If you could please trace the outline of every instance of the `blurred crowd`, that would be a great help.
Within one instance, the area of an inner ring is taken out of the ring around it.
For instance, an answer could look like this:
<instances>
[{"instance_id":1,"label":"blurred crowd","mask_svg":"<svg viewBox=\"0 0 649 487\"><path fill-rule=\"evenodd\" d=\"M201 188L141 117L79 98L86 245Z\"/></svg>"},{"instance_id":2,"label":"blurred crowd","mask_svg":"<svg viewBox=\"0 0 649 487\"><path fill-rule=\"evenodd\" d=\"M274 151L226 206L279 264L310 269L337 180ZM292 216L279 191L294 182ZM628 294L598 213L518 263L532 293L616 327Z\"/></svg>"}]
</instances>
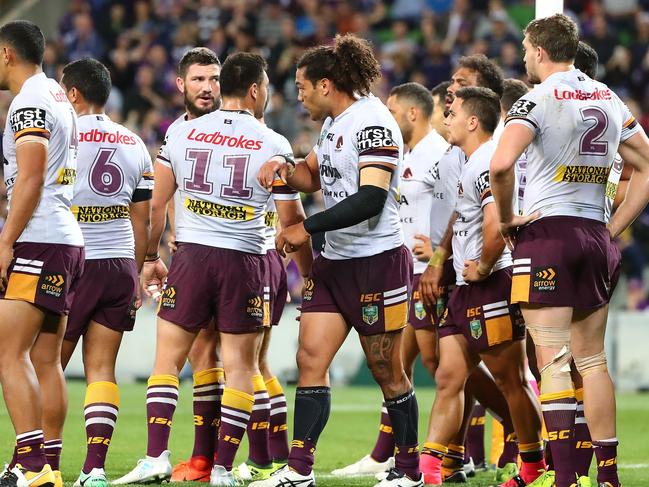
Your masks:
<instances>
[{"instance_id":1,"label":"blurred crowd","mask_svg":"<svg viewBox=\"0 0 649 487\"><path fill-rule=\"evenodd\" d=\"M62 66L69 61L90 56L103 61L110 69L114 86L107 109L111 118L136 130L154 155L169 124L183 112L183 98L175 86L177 62L186 50L197 45L209 46L223 61L229 53L243 50L259 52L268 60L272 94L265 120L268 125L284 135L292 142L296 155L306 155L317 138L319 124L311 122L296 100L294 82L295 62L306 47L330 42L336 33L353 32L372 41L382 65L383 78L373 92L384 98L393 85L415 80L430 88L449 78L456 62L463 55L481 53L498 60L507 77L526 79L521 50L522 29L534 15L534 0L126 0L70 0L68 12L60 19L58 37L48 40L44 65L47 75L59 79ZM598 77L614 89L627 103L645 129L649 130L649 0L564 0L565 9L581 26L582 38L598 51L600 63ZM645 288L642 277L649 251L649 217L647 213L621 241L625 251L625 271L636 290L626 303L633 308L644 306ZM9 97L7 92L0 94L0 122L3 126Z\"/></svg>"}]
</instances>

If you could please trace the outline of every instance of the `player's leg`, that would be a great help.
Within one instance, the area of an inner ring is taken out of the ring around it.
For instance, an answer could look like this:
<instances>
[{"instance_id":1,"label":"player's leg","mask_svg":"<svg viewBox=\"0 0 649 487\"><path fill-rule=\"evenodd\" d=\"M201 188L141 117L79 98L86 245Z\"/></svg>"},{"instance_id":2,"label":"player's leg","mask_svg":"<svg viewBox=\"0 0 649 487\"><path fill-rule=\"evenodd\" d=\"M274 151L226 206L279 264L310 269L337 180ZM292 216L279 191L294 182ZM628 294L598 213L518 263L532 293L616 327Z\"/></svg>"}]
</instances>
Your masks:
<instances>
[{"instance_id":1,"label":"player's leg","mask_svg":"<svg viewBox=\"0 0 649 487\"><path fill-rule=\"evenodd\" d=\"M476 358L472 356L468 349L465 338L460 334L449 334L440 337L439 344L440 359L435 378L436 382L436 394L431 413L428 437L422 450L422 468L427 484L437 485L441 484L441 465L444 457L448 452L448 446L456 437L461 428L464 414L464 389L467 378L477 362Z\"/></svg>"},{"instance_id":2,"label":"player's leg","mask_svg":"<svg viewBox=\"0 0 649 487\"><path fill-rule=\"evenodd\" d=\"M604 348L604 340L608 311L608 304L595 310L583 311L575 310L571 330L571 347L576 367L582 377L584 396L584 412L590 431L598 468L598 482L602 483L607 482L613 487L620 486L617 471L617 449L618 441L616 435L616 409L614 387L607 368L607 363Z\"/></svg>"},{"instance_id":3,"label":"player's leg","mask_svg":"<svg viewBox=\"0 0 649 487\"><path fill-rule=\"evenodd\" d=\"M270 343L273 327L264 330L264 337L259 358L259 367L264 380L269 396L270 403L269 436L269 444L270 452L273 463L275 469L282 467L287 463L289 451L287 420L287 405L284 391L278 378L272 373L268 359L268 348Z\"/></svg>"},{"instance_id":4,"label":"player's leg","mask_svg":"<svg viewBox=\"0 0 649 487\"><path fill-rule=\"evenodd\" d=\"M540 476L545 470L545 463L543 459L543 443L541 437L541 415L536 397L526 378L525 353L525 342L521 340L515 340L496 345L481 353L481 358L492 373L499 388L503 393L507 401L513 420L518 441L522 464L520 475L525 483L530 483Z\"/></svg>"},{"instance_id":5,"label":"player's leg","mask_svg":"<svg viewBox=\"0 0 649 487\"><path fill-rule=\"evenodd\" d=\"M219 341L218 333L211 323L199 331L190 350L188 357L193 373L193 395L194 443L191 457L174 465L171 477L172 481L208 481L213 464L216 447L216 439L218 435L218 425L223 387L223 370L218 363L217 349Z\"/></svg>"},{"instance_id":6,"label":"player's leg","mask_svg":"<svg viewBox=\"0 0 649 487\"><path fill-rule=\"evenodd\" d=\"M583 381L581 376L577 371L573 361L571 369L571 373L574 386L577 405L576 412L574 440L575 447L574 454L575 467L577 472L578 477L588 477L593 454L592 440L584 412L583 393Z\"/></svg>"},{"instance_id":7,"label":"player's leg","mask_svg":"<svg viewBox=\"0 0 649 487\"><path fill-rule=\"evenodd\" d=\"M115 365L123 333L109 328L92 320L86 330L83 340L83 361L87 385L84 402L84 412L86 436L86 456L77 485L88 484L92 487L101 487L106 485L106 477L104 471L106 457L119 414L120 398L115 376ZM64 344L71 343L64 339Z\"/></svg>"},{"instance_id":8,"label":"player's leg","mask_svg":"<svg viewBox=\"0 0 649 487\"><path fill-rule=\"evenodd\" d=\"M258 363L258 355L263 334L261 328L256 331L244 333L232 333L220 332L221 354L225 372L226 382L222 400L221 413L221 422L218 443L218 455L214 465L213 474L213 480L215 471L222 471L217 467L221 467L227 472L232 472L232 463L247 427L253 407L254 399L253 377L259 376Z\"/></svg>"},{"instance_id":9,"label":"player's leg","mask_svg":"<svg viewBox=\"0 0 649 487\"><path fill-rule=\"evenodd\" d=\"M43 449L44 440L41 419L41 402L38 382L34 367L30 359L30 350L37 337L44 318L44 312L27 302L15 300L0 299L0 333L3 337L3 344L0 348L0 380L2 384L3 397L16 434L16 443L12 468L18 463L29 472L41 472L47 464ZM54 482L54 476L51 472L45 476L48 482Z\"/></svg>"},{"instance_id":10,"label":"player's leg","mask_svg":"<svg viewBox=\"0 0 649 487\"><path fill-rule=\"evenodd\" d=\"M177 405L179 381L178 377L186 359L197 332L177 325L159 316L157 320L156 345L156 352L153 370L147 382L146 408L147 420L147 446L146 461L140 462L132 471L112 483L117 485L133 483L143 483L160 482L170 478L172 468L169 462L168 442L174 413Z\"/></svg>"},{"instance_id":11,"label":"player's leg","mask_svg":"<svg viewBox=\"0 0 649 487\"><path fill-rule=\"evenodd\" d=\"M341 314L332 312L307 312L303 311L300 321L299 343L296 357L299 375L294 408L293 438L287 466L269 479L251 483L249 487L278 487L290 485L315 485L313 473L314 457L319 437L325 427L329 417L331 398L328 370L335 355L345 340L350 330ZM314 295L313 301L320 299Z\"/></svg>"},{"instance_id":12,"label":"player's leg","mask_svg":"<svg viewBox=\"0 0 649 487\"><path fill-rule=\"evenodd\" d=\"M48 463L54 471L60 471L60 457L62 449L63 426L67 412L68 403L66 382L61 364L61 347L66 328L67 317L45 312L43 325L31 351L30 356L39 381L41 396L43 400L42 421L45 441L44 446L44 452Z\"/></svg>"},{"instance_id":13,"label":"player's leg","mask_svg":"<svg viewBox=\"0 0 649 487\"><path fill-rule=\"evenodd\" d=\"M574 481L576 473L573 457L574 447L574 427L576 411L576 399L570 373L570 363L572 359L570 344L570 326L574 309L567 307L543 307L527 303L521 305L527 328L535 344L537 361L541 376L540 395L541 406L545 426L548 432L548 446L551 450L557 487L569 487Z\"/></svg>"}]
</instances>

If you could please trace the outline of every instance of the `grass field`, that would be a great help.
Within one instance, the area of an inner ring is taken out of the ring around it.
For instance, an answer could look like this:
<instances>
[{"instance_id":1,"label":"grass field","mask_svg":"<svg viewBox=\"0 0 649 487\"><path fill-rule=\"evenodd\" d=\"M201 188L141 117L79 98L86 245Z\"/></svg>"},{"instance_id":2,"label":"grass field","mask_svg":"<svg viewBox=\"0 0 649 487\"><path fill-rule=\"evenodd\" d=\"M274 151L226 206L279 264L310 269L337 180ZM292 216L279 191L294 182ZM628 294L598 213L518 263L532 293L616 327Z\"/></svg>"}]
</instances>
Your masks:
<instances>
[{"instance_id":1,"label":"grass field","mask_svg":"<svg viewBox=\"0 0 649 487\"><path fill-rule=\"evenodd\" d=\"M318 445L316 472L318 485L323 487L364 486L375 485L370 477L347 479L336 479L328 475L331 470L356 460L371 449L377 432L380 395L375 387L334 388L332 412L328 425ZM621 441L619 460L622 479L625 487L649 487L649 395L620 395L618 399L618 436ZM120 416L107 462L107 472L111 478L116 478L127 472L145 452L146 434L144 398L145 384L133 384L121 387L121 398ZM62 462L62 469L66 483L76 480L85 452L85 436L82 413L84 383L72 382L69 387L70 397L70 409L64 435L64 450ZM191 405L191 385L183 384L178 409L174 418L174 426L171 439L172 462L190 455L193 436ZM13 448L14 434L7 414L3 406L0 410L0 460L9 460ZM421 431L424 431L434 393L431 388L421 388L417 391L421 412ZM484 473L467 484L474 487L490 485L491 474ZM241 449L239 461L243 460L247 448L244 443ZM287 391L289 405L293 405L293 390Z\"/></svg>"}]
</instances>

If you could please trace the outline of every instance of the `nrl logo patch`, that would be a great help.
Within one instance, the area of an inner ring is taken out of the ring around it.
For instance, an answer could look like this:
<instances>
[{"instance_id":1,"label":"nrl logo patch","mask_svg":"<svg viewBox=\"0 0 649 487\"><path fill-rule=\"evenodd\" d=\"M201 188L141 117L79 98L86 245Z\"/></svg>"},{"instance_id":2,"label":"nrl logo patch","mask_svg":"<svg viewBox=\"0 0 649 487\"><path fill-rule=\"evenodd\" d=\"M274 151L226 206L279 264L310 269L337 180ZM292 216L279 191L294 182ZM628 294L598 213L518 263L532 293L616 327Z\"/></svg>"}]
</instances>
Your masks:
<instances>
[{"instance_id":1,"label":"nrl logo patch","mask_svg":"<svg viewBox=\"0 0 649 487\"><path fill-rule=\"evenodd\" d=\"M415 315L417 319L422 320L426 317L426 312L423 303L420 301L416 301L414 306L415 310Z\"/></svg>"},{"instance_id":2,"label":"nrl logo patch","mask_svg":"<svg viewBox=\"0 0 649 487\"><path fill-rule=\"evenodd\" d=\"M367 325L371 325L375 324L378 320L378 305L368 304L362 308L362 319Z\"/></svg>"},{"instance_id":3,"label":"nrl logo patch","mask_svg":"<svg viewBox=\"0 0 649 487\"><path fill-rule=\"evenodd\" d=\"M470 324L471 336L475 339L477 340L482 336L483 332L481 323L479 319L475 319L470 322Z\"/></svg>"}]
</instances>

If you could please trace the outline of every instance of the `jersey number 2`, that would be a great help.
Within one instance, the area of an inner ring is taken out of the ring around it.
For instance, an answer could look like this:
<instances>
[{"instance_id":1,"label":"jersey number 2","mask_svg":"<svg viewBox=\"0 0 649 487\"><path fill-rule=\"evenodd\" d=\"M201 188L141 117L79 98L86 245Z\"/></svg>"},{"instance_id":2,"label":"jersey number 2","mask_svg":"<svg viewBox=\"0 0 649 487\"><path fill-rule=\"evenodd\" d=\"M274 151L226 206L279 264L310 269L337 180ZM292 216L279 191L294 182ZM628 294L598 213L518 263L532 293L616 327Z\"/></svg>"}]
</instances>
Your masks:
<instances>
[{"instance_id":1,"label":"jersey number 2","mask_svg":"<svg viewBox=\"0 0 649 487\"><path fill-rule=\"evenodd\" d=\"M606 156L608 152L608 142L600 139L608 127L608 118L605 112L599 108L593 106L580 109L580 113L583 121L593 121L594 123L585 131L580 140L580 155L586 155Z\"/></svg>"}]
</instances>

